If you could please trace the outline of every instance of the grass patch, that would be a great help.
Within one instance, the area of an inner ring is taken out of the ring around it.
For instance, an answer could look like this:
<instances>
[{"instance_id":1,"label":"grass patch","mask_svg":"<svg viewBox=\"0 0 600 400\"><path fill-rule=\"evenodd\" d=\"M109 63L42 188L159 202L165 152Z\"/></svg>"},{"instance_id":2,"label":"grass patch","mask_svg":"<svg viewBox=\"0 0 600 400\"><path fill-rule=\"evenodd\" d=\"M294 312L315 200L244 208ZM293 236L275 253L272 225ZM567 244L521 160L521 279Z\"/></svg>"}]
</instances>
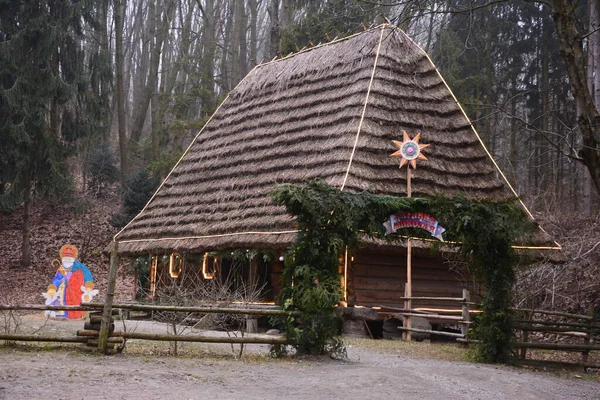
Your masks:
<instances>
[{"instance_id":1,"label":"grass patch","mask_svg":"<svg viewBox=\"0 0 600 400\"><path fill-rule=\"evenodd\" d=\"M388 354L403 355L409 357L453 361L465 361L469 360L469 351L461 345L454 343L432 343L411 341L393 340L377 340L358 338L345 338L344 341L347 346L352 347L352 346L384 352Z\"/></svg>"}]
</instances>

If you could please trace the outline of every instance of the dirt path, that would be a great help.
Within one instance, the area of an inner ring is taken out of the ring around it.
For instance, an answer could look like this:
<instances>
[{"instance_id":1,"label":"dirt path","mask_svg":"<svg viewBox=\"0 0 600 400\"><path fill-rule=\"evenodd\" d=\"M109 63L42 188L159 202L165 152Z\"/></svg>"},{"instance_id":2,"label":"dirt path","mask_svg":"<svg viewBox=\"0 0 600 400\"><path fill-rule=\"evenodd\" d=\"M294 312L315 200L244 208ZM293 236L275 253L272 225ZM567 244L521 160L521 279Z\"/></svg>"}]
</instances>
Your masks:
<instances>
[{"instance_id":1,"label":"dirt path","mask_svg":"<svg viewBox=\"0 0 600 400\"><path fill-rule=\"evenodd\" d=\"M124 354L105 356L81 351L73 344L55 352L32 346L16 348L0 347L0 400L103 399L244 399L342 399L346 400L397 399L437 400L468 399L600 399L600 381L565 379L521 369L456 361L443 361L444 352L458 348L419 344L408 346L399 342L386 342L384 348L370 348L374 342L351 341L348 347L348 361L325 359L271 359L266 356L268 345L249 345L242 361L233 360L230 345L195 343L180 344L180 357L167 356L169 343L163 342L129 341ZM44 334L66 336L82 328L83 320L55 321L36 314L21 317L22 329L34 329ZM151 333L166 333L164 324L147 321L126 321L126 330ZM417 349L428 356L415 356L410 349ZM226 333L209 331L202 333L219 336ZM117 330L124 329L119 320Z\"/></svg>"},{"instance_id":2,"label":"dirt path","mask_svg":"<svg viewBox=\"0 0 600 400\"><path fill-rule=\"evenodd\" d=\"M600 382L569 380L517 369L457 362L418 359L383 354L375 350L350 347L348 361L322 360L261 360L239 361L210 358L134 356L130 355L101 356L76 352L26 352L0 348L0 399L12 400L25 399L242 399L394 399L600 399Z\"/></svg>"}]
</instances>

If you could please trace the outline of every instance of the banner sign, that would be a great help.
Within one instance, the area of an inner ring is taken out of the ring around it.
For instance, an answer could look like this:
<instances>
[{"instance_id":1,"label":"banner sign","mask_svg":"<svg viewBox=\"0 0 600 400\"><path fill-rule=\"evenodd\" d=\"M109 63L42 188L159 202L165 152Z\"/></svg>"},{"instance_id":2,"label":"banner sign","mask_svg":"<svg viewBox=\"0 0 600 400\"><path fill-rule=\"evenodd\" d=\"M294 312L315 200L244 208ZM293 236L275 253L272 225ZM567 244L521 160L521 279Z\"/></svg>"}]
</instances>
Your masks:
<instances>
[{"instance_id":1,"label":"banner sign","mask_svg":"<svg viewBox=\"0 0 600 400\"><path fill-rule=\"evenodd\" d=\"M396 232L398 229L407 228L417 228L426 230L434 237L443 242L444 241L442 235L445 231L445 229L439 225L438 221L433 217L427 214L419 212L406 212L401 214L396 213L390 216L390 219L383 224L386 229L386 235Z\"/></svg>"}]
</instances>

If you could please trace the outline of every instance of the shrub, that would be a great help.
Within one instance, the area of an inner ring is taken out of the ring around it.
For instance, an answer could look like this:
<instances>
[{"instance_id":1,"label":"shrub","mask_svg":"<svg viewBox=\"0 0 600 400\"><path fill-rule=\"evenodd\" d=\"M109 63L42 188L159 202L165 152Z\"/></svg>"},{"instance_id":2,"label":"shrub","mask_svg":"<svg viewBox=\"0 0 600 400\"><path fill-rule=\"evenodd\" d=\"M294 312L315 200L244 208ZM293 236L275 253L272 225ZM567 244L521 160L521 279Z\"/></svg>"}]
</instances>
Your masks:
<instances>
[{"instance_id":1,"label":"shrub","mask_svg":"<svg viewBox=\"0 0 600 400\"><path fill-rule=\"evenodd\" d=\"M123 191L122 198L123 203L120 211L112 216L110 223L113 227L120 228L124 227L130 221L139 213L150 199L158 186L157 180L146 170L140 170L129 178Z\"/></svg>"},{"instance_id":2,"label":"shrub","mask_svg":"<svg viewBox=\"0 0 600 400\"><path fill-rule=\"evenodd\" d=\"M86 169L88 176L88 182L87 183L90 190L92 190L99 195L106 186L117 181L119 171L116 165L116 157L109 145L105 142L103 142L93 151L87 162Z\"/></svg>"}]
</instances>

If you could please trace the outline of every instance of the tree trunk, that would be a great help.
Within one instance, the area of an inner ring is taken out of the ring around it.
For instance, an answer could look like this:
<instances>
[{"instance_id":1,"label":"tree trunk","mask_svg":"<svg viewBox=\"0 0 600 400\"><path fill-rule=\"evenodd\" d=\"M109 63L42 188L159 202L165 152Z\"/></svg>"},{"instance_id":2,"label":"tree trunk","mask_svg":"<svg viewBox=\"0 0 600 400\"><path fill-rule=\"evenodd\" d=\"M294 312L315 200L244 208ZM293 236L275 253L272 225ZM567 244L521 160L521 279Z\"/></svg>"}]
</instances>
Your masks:
<instances>
[{"instance_id":1,"label":"tree trunk","mask_svg":"<svg viewBox=\"0 0 600 400\"><path fill-rule=\"evenodd\" d=\"M517 146L517 114L517 94L518 90L517 85L517 79L518 71L515 64L516 56L513 59L513 68L511 72L512 77L511 92L511 114L513 117L510 124L511 128L510 137L510 160L513 184L518 193L521 184L518 172L518 158L519 150Z\"/></svg>"},{"instance_id":2,"label":"tree trunk","mask_svg":"<svg viewBox=\"0 0 600 400\"><path fill-rule=\"evenodd\" d=\"M102 71L100 82L100 95L102 104L107 110L107 114L101 123L102 123L102 135L103 141L108 142L110 138L111 116L111 109L109 105L110 77L110 69L111 71L110 61L109 42L107 29L108 19L108 0L105 0L100 3L99 28L100 40L99 49L100 57L103 63L101 67Z\"/></svg>"},{"instance_id":3,"label":"tree trunk","mask_svg":"<svg viewBox=\"0 0 600 400\"><path fill-rule=\"evenodd\" d=\"M240 39L242 34L243 26L242 28L243 0L233 0L233 22L232 27L233 31L231 35L231 58L227 64L231 66L231 72L230 79L228 82L228 91L234 88L240 80L241 71L240 70L241 60L240 55L241 43Z\"/></svg>"},{"instance_id":4,"label":"tree trunk","mask_svg":"<svg viewBox=\"0 0 600 400\"><path fill-rule=\"evenodd\" d=\"M32 199L33 184L32 173L30 170L25 176L24 189L23 196L24 194L24 202L22 232L21 264L22 269L31 266L31 257L32 253L31 244L31 221Z\"/></svg>"},{"instance_id":5,"label":"tree trunk","mask_svg":"<svg viewBox=\"0 0 600 400\"><path fill-rule=\"evenodd\" d=\"M162 43L159 43L159 38L156 32L159 16L161 13L157 8L154 0L149 0L148 5L148 14L147 25L148 35L143 41L143 47L140 56L141 60L138 72L138 84L139 96L134 96L134 103L135 107L133 115L133 119L129 141L129 151L137 148L143 132L143 129L151 99L156 85L160 55ZM147 72L145 66L149 56Z\"/></svg>"},{"instance_id":6,"label":"tree trunk","mask_svg":"<svg viewBox=\"0 0 600 400\"><path fill-rule=\"evenodd\" d=\"M124 189L126 183L126 179L128 174L128 162L125 113L125 108L123 90L123 21L123 13L126 8L126 0L114 0L115 37L115 53L116 75L116 86L115 90L118 124L118 132L120 155L120 179L121 185Z\"/></svg>"},{"instance_id":7,"label":"tree trunk","mask_svg":"<svg viewBox=\"0 0 600 400\"><path fill-rule=\"evenodd\" d=\"M589 0L589 32L592 32L588 39L587 70L587 78L588 90L593 96L596 105L600 104L600 62L597 57L600 57L600 32L596 31L600 24L600 7L596 0ZM585 173L582 180L583 200L583 212L586 217L592 215L592 199L591 180L589 174Z\"/></svg>"},{"instance_id":8,"label":"tree trunk","mask_svg":"<svg viewBox=\"0 0 600 400\"><path fill-rule=\"evenodd\" d=\"M169 28L169 21L173 20L174 2L169 0L166 5L166 9L161 13L152 2L148 12L155 15L155 21L150 21L151 32L155 32L153 28L157 28L155 41L150 56L150 65L147 82L143 89L142 94L131 130L131 134L129 143L134 149L138 145L141 137L149 106L157 86L160 60L164 42ZM162 15L162 20L161 24L157 26L158 18Z\"/></svg>"},{"instance_id":9,"label":"tree trunk","mask_svg":"<svg viewBox=\"0 0 600 400\"><path fill-rule=\"evenodd\" d=\"M257 51L258 43L257 45L258 15L258 7L257 0L249 0L248 5L250 17L250 61L254 63L254 65L258 64L257 57Z\"/></svg>"},{"instance_id":10,"label":"tree trunk","mask_svg":"<svg viewBox=\"0 0 600 400\"><path fill-rule=\"evenodd\" d=\"M564 61L569 76L570 86L576 105L576 118L582 134L582 145L579 155L590 173L592 181L598 193L600 192L600 115L592 95L587 86L587 75L585 71L586 63L584 57L582 38L575 21L573 0L552 0L552 17L555 23L559 44L560 53Z\"/></svg>"},{"instance_id":11,"label":"tree trunk","mask_svg":"<svg viewBox=\"0 0 600 400\"><path fill-rule=\"evenodd\" d=\"M203 15L204 17L204 29L203 33L204 45L204 50L201 63L201 81L202 89L201 93L202 107L202 117L211 115L216 107L215 96L215 75L214 71L215 67L216 43L216 32L215 15L214 0L206 0L206 3Z\"/></svg>"},{"instance_id":12,"label":"tree trunk","mask_svg":"<svg viewBox=\"0 0 600 400\"><path fill-rule=\"evenodd\" d=\"M268 55L269 59L272 59L278 55L279 51L280 37L281 39L280 32L279 9L279 0L271 0L269 6L270 25L269 48Z\"/></svg>"},{"instance_id":13,"label":"tree trunk","mask_svg":"<svg viewBox=\"0 0 600 400\"><path fill-rule=\"evenodd\" d=\"M541 114L541 128L542 132L548 132L548 123L550 110L549 107L549 94L550 90L549 83L549 69L548 71L549 58L548 43L551 39L547 25L548 21L540 17L540 22L542 25L542 37L541 50L542 54L541 61L541 103L542 109ZM549 158L552 150L544 140L541 140L539 145L544 147L540 149L540 158L539 162L542 166L541 171L541 177L540 188L545 192L549 187L549 182L551 182L551 171Z\"/></svg>"},{"instance_id":14,"label":"tree trunk","mask_svg":"<svg viewBox=\"0 0 600 400\"><path fill-rule=\"evenodd\" d=\"M281 17L280 19L281 29L285 30L291 26L293 22L293 7L292 0L281 0Z\"/></svg>"},{"instance_id":15,"label":"tree trunk","mask_svg":"<svg viewBox=\"0 0 600 400\"><path fill-rule=\"evenodd\" d=\"M233 55L231 51L232 46L231 42L232 38L233 14L234 9L229 7L227 14L222 22L223 28L222 40L223 46L223 55L221 59L221 65L220 67L222 76L220 82L221 87L223 88L225 92L229 92L233 88L231 87L233 70L236 64L232 59Z\"/></svg>"},{"instance_id":16,"label":"tree trunk","mask_svg":"<svg viewBox=\"0 0 600 400\"><path fill-rule=\"evenodd\" d=\"M238 66L239 64L238 71L239 75L237 80L232 87L234 87L244 78L248 71L247 50L247 33L248 19L244 4L244 0L237 0L236 3L238 7L237 11L239 18L238 39L239 51Z\"/></svg>"}]
</instances>

